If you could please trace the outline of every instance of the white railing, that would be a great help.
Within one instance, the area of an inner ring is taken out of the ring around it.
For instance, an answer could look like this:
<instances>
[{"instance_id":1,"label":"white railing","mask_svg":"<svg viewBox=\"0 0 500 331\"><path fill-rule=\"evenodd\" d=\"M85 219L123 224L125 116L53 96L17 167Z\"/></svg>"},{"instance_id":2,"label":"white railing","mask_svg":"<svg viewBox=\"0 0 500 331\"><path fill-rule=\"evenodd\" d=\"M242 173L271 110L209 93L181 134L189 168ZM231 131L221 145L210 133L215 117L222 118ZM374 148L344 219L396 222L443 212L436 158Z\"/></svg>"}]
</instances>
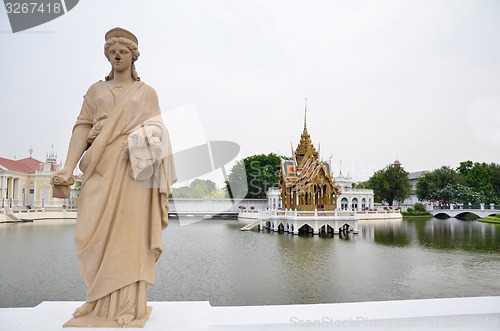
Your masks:
<instances>
[{"instance_id":1,"label":"white railing","mask_svg":"<svg viewBox=\"0 0 500 331\"><path fill-rule=\"evenodd\" d=\"M0 209L4 208L5 209L9 208L17 210L20 209L24 210L36 208L61 208L64 206L71 207L76 206L76 199L72 198L70 199L66 199L44 200L46 199L39 200L29 201L31 202L21 200L15 199L8 199L4 198L0 200Z\"/></svg>"},{"instance_id":2,"label":"white railing","mask_svg":"<svg viewBox=\"0 0 500 331\"><path fill-rule=\"evenodd\" d=\"M373 194L373 190L372 189L354 188L342 188L341 190L342 192L340 193L347 193L345 192L353 193L355 192L360 193Z\"/></svg>"},{"instance_id":3,"label":"white railing","mask_svg":"<svg viewBox=\"0 0 500 331\"><path fill-rule=\"evenodd\" d=\"M4 208L0 208L0 214L27 214L38 213L59 212L77 212L77 209L72 209L57 207L59 208L47 208L25 209L16 209Z\"/></svg>"}]
</instances>

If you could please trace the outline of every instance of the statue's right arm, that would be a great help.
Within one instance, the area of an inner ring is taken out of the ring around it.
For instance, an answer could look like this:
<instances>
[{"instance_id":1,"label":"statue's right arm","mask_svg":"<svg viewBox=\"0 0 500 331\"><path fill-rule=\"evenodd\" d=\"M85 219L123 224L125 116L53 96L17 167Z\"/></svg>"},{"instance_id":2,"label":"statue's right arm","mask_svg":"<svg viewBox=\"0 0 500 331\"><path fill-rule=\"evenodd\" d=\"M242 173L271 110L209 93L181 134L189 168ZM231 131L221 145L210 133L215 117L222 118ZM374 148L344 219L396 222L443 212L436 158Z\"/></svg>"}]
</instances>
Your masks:
<instances>
[{"instance_id":1,"label":"statue's right arm","mask_svg":"<svg viewBox=\"0 0 500 331\"><path fill-rule=\"evenodd\" d=\"M72 134L64 167L56 173L59 176L65 181L69 181L69 179L73 177L73 172L78 162L82 156L89 146L87 141L87 137L92 126L89 124L80 124L75 127Z\"/></svg>"}]
</instances>

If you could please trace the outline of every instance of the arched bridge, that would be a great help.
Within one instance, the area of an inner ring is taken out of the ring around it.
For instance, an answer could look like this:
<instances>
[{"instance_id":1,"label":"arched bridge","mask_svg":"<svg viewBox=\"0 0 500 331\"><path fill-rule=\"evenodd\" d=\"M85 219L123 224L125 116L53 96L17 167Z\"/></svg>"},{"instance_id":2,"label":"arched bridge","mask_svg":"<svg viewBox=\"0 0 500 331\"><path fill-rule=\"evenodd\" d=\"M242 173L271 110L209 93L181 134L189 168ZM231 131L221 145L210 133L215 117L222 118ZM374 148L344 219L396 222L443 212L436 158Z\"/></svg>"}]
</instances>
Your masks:
<instances>
[{"instance_id":1,"label":"arched bridge","mask_svg":"<svg viewBox=\"0 0 500 331\"><path fill-rule=\"evenodd\" d=\"M484 218L491 215L500 214L500 208L493 205L487 206L482 205L477 208L458 208L442 209L438 209L428 210L434 216L446 215L446 216L455 218L460 216L464 214L470 213L478 216L479 217Z\"/></svg>"}]
</instances>

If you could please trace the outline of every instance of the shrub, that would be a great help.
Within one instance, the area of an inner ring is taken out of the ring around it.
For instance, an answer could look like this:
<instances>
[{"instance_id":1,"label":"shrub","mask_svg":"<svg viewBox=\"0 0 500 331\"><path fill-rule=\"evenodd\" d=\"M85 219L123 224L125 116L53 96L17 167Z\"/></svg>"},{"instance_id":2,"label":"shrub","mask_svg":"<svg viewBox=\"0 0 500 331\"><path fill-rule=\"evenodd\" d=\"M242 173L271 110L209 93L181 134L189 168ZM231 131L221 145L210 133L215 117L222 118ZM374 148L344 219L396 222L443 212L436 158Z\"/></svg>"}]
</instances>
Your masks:
<instances>
[{"instance_id":1,"label":"shrub","mask_svg":"<svg viewBox=\"0 0 500 331\"><path fill-rule=\"evenodd\" d=\"M422 203L418 202L414 204L414 207L413 207L416 212L425 212L427 211L425 205Z\"/></svg>"}]
</instances>

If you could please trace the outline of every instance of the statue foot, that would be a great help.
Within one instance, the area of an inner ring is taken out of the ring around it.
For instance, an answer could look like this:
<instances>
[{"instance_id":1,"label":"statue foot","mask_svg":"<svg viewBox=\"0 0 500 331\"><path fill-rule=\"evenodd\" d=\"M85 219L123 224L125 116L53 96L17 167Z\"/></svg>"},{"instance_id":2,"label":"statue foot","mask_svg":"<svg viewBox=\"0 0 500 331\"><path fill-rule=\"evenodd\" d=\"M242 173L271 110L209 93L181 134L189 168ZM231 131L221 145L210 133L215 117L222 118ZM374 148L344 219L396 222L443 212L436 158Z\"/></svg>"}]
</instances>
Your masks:
<instances>
[{"instance_id":1,"label":"statue foot","mask_svg":"<svg viewBox=\"0 0 500 331\"><path fill-rule=\"evenodd\" d=\"M126 314L118 316L117 321L118 326L122 327L131 323L134 319L134 315L130 314Z\"/></svg>"},{"instance_id":2,"label":"statue foot","mask_svg":"<svg viewBox=\"0 0 500 331\"><path fill-rule=\"evenodd\" d=\"M74 317L77 318L88 314L94 309L95 305L95 303L90 303L86 302L86 303L81 306L82 307L77 308L73 314Z\"/></svg>"}]
</instances>

